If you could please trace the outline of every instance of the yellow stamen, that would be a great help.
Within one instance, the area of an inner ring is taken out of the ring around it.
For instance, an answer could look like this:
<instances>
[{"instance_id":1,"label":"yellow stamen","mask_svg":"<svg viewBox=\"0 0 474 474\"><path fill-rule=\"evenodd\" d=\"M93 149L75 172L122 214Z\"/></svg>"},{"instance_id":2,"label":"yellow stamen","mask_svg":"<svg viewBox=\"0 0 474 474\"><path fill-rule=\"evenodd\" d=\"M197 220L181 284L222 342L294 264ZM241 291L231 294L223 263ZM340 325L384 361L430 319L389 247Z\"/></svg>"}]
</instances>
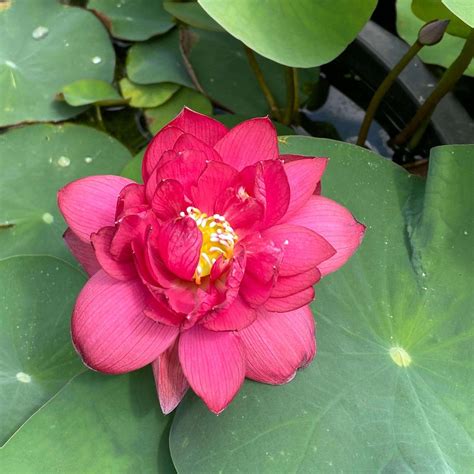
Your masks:
<instances>
[{"instance_id":1,"label":"yellow stamen","mask_svg":"<svg viewBox=\"0 0 474 474\"><path fill-rule=\"evenodd\" d=\"M182 211L181 216L187 215L195 221L203 236L199 262L194 275L195 282L199 285L202 278L210 274L213 265L219 257L223 256L223 258L228 259L232 258L234 247L238 239L238 237L230 225L224 217L218 214L214 214L213 216L209 216L198 209L190 206L186 210L186 214Z\"/></svg>"}]
</instances>

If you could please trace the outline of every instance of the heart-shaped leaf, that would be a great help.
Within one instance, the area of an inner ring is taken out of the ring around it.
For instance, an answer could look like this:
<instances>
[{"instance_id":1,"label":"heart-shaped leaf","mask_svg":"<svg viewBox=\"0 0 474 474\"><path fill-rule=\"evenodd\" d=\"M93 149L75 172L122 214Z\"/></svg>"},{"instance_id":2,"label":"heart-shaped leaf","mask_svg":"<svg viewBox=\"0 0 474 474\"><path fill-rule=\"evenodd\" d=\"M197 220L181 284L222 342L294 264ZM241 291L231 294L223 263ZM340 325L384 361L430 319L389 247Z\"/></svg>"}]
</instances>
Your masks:
<instances>
[{"instance_id":1,"label":"heart-shaped leaf","mask_svg":"<svg viewBox=\"0 0 474 474\"><path fill-rule=\"evenodd\" d=\"M402 169L364 149L328 140L289 136L281 146L281 152L330 157L327 174L323 181L323 192L348 207L368 228L362 246L345 267L324 279L317 287L317 299L313 306L317 324L318 354L312 364L287 385L276 387L247 382L232 404L218 417L210 413L196 396L188 396L174 418L170 440L173 460L179 472L468 472L472 467L474 429L470 397L473 387L472 349L474 336L471 317L473 304L472 280L474 233L472 187L474 176L473 146L447 146L433 149L428 183L409 175Z\"/></svg>"},{"instance_id":2,"label":"heart-shaped leaf","mask_svg":"<svg viewBox=\"0 0 474 474\"><path fill-rule=\"evenodd\" d=\"M131 156L127 149L112 137L89 127L67 124L58 126L42 124L13 129L0 136L0 153L2 165L0 176L0 258L21 254L45 254L57 256L75 262L62 240L64 222L57 208L56 196L58 189L71 181L88 175L103 174L118 174Z\"/></svg>"},{"instance_id":3,"label":"heart-shaped leaf","mask_svg":"<svg viewBox=\"0 0 474 474\"><path fill-rule=\"evenodd\" d=\"M237 2L224 2L220 0L199 0L200 4L210 16L234 36L263 56L288 66L305 67L318 66L327 63L339 55L357 35L369 18L376 5L376 0L358 0L356 9L353 0L338 0L328 1L300 0L296 2L285 0L275 0L255 2L254 0L241 0Z\"/></svg>"},{"instance_id":4,"label":"heart-shaped leaf","mask_svg":"<svg viewBox=\"0 0 474 474\"><path fill-rule=\"evenodd\" d=\"M94 79L106 81L112 81L115 62L115 55L107 32L101 23L92 13L82 9L62 5L55 0L36 0L32 2L13 0L9 3L9 8L0 9L0 113L0 127L25 122L63 120L83 112L85 108L72 107L65 103L55 100L56 94L66 85L78 79Z\"/></svg>"},{"instance_id":5,"label":"heart-shaped leaf","mask_svg":"<svg viewBox=\"0 0 474 474\"><path fill-rule=\"evenodd\" d=\"M51 398L73 377L85 369L73 348L70 340L69 321L75 296L86 280L84 275L56 257L37 257L14 257L0 261L0 285L2 289L0 327L0 420L0 446L4 443L37 409Z\"/></svg>"}]
</instances>

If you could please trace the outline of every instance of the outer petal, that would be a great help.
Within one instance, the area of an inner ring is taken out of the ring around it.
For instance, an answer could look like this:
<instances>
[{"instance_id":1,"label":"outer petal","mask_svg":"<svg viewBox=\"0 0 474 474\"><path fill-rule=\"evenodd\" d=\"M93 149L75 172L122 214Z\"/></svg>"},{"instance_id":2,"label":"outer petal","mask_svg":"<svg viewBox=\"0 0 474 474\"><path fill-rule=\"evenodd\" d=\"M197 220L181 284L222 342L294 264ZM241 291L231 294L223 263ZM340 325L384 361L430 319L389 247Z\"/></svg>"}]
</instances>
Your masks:
<instances>
[{"instance_id":1,"label":"outer petal","mask_svg":"<svg viewBox=\"0 0 474 474\"><path fill-rule=\"evenodd\" d=\"M90 276L96 273L101 267L95 256L95 254L92 245L81 240L77 236L69 227L65 232L63 236L64 239L71 252L88 274Z\"/></svg>"},{"instance_id":2,"label":"outer petal","mask_svg":"<svg viewBox=\"0 0 474 474\"><path fill-rule=\"evenodd\" d=\"M161 354L157 360L152 363L153 371L157 388L158 395L161 408L164 414L168 414L174 410L180 402L188 389L189 385L183 373L178 355L178 345L176 341L170 348Z\"/></svg>"},{"instance_id":3,"label":"outer petal","mask_svg":"<svg viewBox=\"0 0 474 474\"><path fill-rule=\"evenodd\" d=\"M322 275L324 276L340 268L352 255L361 243L365 230L365 226L355 220L351 213L345 208L339 204L325 197L319 196L312 196L308 202L292 217L286 223L303 226L316 232L325 238L336 250L336 254L327 260L319 264L318 267Z\"/></svg>"},{"instance_id":4,"label":"outer petal","mask_svg":"<svg viewBox=\"0 0 474 474\"><path fill-rule=\"evenodd\" d=\"M117 200L122 188L134 182L124 177L108 175L102 176L91 176L74 181L59 190L58 195L58 205L66 221L71 229L79 238L85 242L89 242L91 234L106 226L114 225Z\"/></svg>"},{"instance_id":5,"label":"outer petal","mask_svg":"<svg viewBox=\"0 0 474 474\"><path fill-rule=\"evenodd\" d=\"M282 298L302 291L318 282L322 275L316 266L307 271L296 275L294 275L285 277L279 276L273 289L271 295L272 298Z\"/></svg>"},{"instance_id":6,"label":"outer petal","mask_svg":"<svg viewBox=\"0 0 474 474\"><path fill-rule=\"evenodd\" d=\"M147 147L142 164L142 173L143 181L146 183L149 177L161 159L163 153L169 150L172 150L177 140L184 132L178 128L169 125L156 134Z\"/></svg>"},{"instance_id":7,"label":"outer petal","mask_svg":"<svg viewBox=\"0 0 474 474\"><path fill-rule=\"evenodd\" d=\"M245 376L245 365L244 356L239 338L235 333L209 331L199 324L181 334L179 341L179 358L185 375L194 392L202 398L210 410L217 414L224 410L234 397L242 384Z\"/></svg>"},{"instance_id":8,"label":"outer petal","mask_svg":"<svg viewBox=\"0 0 474 474\"><path fill-rule=\"evenodd\" d=\"M312 268L318 266L323 262L333 256L336 252L334 248L321 236L315 232L310 230L305 227L287 224L280 224L262 232L263 236L273 241L278 246L283 248L284 255L280 267L279 273L283 276L289 276L308 271Z\"/></svg>"},{"instance_id":9,"label":"outer petal","mask_svg":"<svg viewBox=\"0 0 474 474\"><path fill-rule=\"evenodd\" d=\"M265 308L269 311L279 313L283 312L292 311L307 305L313 301L314 299L315 292L313 287L309 287L300 292L284 297L278 298L270 297L265 303Z\"/></svg>"},{"instance_id":10,"label":"outer petal","mask_svg":"<svg viewBox=\"0 0 474 474\"><path fill-rule=\"evenodd\" d=\"M115 233L115 228L110 226L101 229L96 233L92 234L91 240L97 259L104 271L114 278L120 280L129 280L136 277L137 273L132 259L121 261L114 258L110 252L112 240Z\"/></svg>"},{"instance_id":11,"label":"outer petal","mask_svg":"<svg viewBox=\"0 0 474 474\"><path fill-rule=\"evenodd\" d=\"M216 143L215 148L225 162L240 170L259 161L277 159L278 155L277 136L275 128L270 120L267 118L256 118L243 122L230 130L223 138Z\"/></svg>"},{"instance_id":12,"label":"outer petal","mask_svg":"<svg viewBox=\"0 0 474 474\"><path fill-rule=\"evenodd\" d=\"M314 321L310 310L308 306L286 313L274 313L268 312L261 314L253 324L239 332L245 350L246 362L246 377L261 382L272 384L281 384L290 381L294 376L297 369L308 365L315 355L316 346L315 342Z\"/></svg>"},{"instance_id":13,"label":"outer petal","mask_svg":"<svg viewBox=\"0 0 474 474\"><path fill-rule=\"evenodd\" d=\"M191 281L199 261L200 251L202 244L202 234L197 227L196 223L193 219L186 217L175 221L171 221L164 226L161 230L158 242L159 247L158 250L161 258L169 270L181 278Z\"/></svg>"},{"instance_id":14,"label":"outer petal","mask_svg":"<svg viewBox=\"0 0 474 474\"><path fill-rule=\"evenodd\" d=\"M284 164L284 168L286 173L290 188L290 200L286 216L291 216L307 202L316 189L321 179L327 164L327 158L309 158L301 156L291 155L282 155L279 157L285 160L289 157L294 158L299 158ZM281 220L285 221L286 217Z\"/></svg>"},{"instance_id":15,"label":"outer petal","mask_svg":"<svg viewBox=\"0 0 474 474\"><path fill-rule=\"evenodd\" d=\"M88 281L78 297L72 318L72 336L74 344L87 366L104 373L123 373L135 370L150 363L169 347L178 334L178 328L158 323L143 315L146 293L141 283L137 281L122 282L113 279L101 270Z\"/></svg>"},{"instance_id":16,"label":"outer petal","mask_svg":"<svg viewBox=\"0 0 474 474\"><path fill-rule=\"evenodd\" d=\"M219 313L212 319L204 323L204 327L211 330L218 331L239 330L252 324L257 316L256 310L247 305L243 299L239 297L237 297L229 308Z\"/></svg>"},{"instance_id":17,"label":"outer petal","mask_svg":"<svg viewBox=\"0 0 474 474\"><path fill-rule=\"evenodd\" d=\"M177 127L186 133L194 136L203 142L213 147L227 132L227 128L222 124L216 120L185 107L177 117L168 124L168 126Z\"/></svg>"}]
</instances>

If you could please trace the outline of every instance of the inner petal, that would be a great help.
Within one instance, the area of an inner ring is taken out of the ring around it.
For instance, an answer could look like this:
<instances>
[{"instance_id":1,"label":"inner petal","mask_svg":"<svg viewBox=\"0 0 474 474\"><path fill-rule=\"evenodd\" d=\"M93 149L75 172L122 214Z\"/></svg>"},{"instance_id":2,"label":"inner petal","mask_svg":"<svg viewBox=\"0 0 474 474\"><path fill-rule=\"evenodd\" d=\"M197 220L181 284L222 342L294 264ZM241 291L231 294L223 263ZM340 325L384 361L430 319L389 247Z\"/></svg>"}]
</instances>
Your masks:
<instances>
[{"instance_id":1,"label":"inner petal","mask_svg":"<svg viewBox=\"0 0 474 474\"><path fill-rule=\"evenodd\" d=\"M226 260L233 258L234 247L238 240L238 236L225 218L221 214L216 214L209 216L194 207L190 206L185 210L180 213L181 217L189 216L195 221L203 236L199 261L194 276L197 285L201 283L201 278L209 275L213 265L221 255Z\"/></svg>"}]
</instances>

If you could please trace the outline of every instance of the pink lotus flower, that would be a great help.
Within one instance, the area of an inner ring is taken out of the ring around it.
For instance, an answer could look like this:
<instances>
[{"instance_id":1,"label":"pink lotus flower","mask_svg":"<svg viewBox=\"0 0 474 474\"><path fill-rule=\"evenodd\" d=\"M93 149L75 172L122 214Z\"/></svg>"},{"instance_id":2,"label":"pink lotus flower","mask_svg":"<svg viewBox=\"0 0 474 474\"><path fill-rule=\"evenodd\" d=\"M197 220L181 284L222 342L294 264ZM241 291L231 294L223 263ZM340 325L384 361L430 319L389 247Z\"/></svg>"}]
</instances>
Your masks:
<instances>
[{"instance_id":1,"label":"pink lotus flower","mask_svg":"<svg viewBox=\"0 0 474 474\"><path fill-rule=\"evenodd\" d=\"M74 254L91 276L77 299L72 318L72 339L86 366L102 372L114 374L129 372L152 363L162 410L167 414L176 407L190 386L214 413L220 413L231 401L246 378L270 384L281 384L290 381L298 368L306 366L316 354L314 321L309 306L314 297L313 285L323 276L335 270L345 263L361 242L365 230L344 207L319 194L321 177L327 164L327 159L279 154L275 129L268 118L258 118L246 121L230 130L210 118L185 109L150 142L143 163L143 185L119 176L91 176L72 182L58 192L59 207L69 226L64 238Z\"/></svg>"}]
</instances>

